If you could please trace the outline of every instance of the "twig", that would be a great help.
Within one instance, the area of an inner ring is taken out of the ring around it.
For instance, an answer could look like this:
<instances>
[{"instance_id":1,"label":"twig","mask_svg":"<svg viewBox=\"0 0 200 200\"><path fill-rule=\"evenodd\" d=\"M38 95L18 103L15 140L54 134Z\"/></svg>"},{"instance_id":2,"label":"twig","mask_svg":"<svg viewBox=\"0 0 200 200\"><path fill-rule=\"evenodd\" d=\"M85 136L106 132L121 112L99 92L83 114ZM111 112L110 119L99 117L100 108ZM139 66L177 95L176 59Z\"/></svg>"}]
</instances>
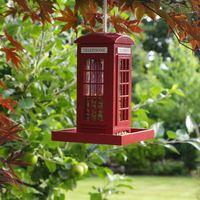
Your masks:
<instances>
[{"instance_id":1,"label":"twig","mask_svg":"<svg viewBox=\"0 0 200 200\"><path fill-rule=\"evenodd\" d=\"M46 191L39 186L40 185L27 183L25 182L20 180L16 180L16 182L22 185L33 188L41 193L46 195L47 193L48 192L44 192Z\"/></svg>"},{"instance_id":2,"label":"twig","mask_svg":"<svg viewBox=\"0 0 200 200\"><path fill-rule=\"evenodd\" d=\"M193 51L195 51L193 49L181 42L177 35L172 27L168 24L171 30L175 36L179 43L180 44L189 49ZM163 18L160 14L150 7L148 6L144 3L141 4L148 9L156 14L162 18ZM181 28L183 31L183 29L180 25L179 28ZM171 18L170 15L169 17Z\"/></svg>"},{"instance_id":3,"label":"twig","mask_svg":"<svg viewBox=\"0 0 200 200\"><path fill-rule=\"evenodd\" d=\"M133 111L136 111L141 108L146 106L147 105L151 104L147 102L149 101L148 100L144 102L145 103L135 105L133 108ZM167 95L161 97L156 99L156 101L155 99L153 103L155 103L167 98L169 98L171 94L167 94Z\"/></svg>"},{"instance_id":4,"label":"twig","mask_svg":"<svg viewBox=\"0 0 200 200\"><path fill-rule=\"evenodd\" d=\"M42 51L43 47L44 36L45 36L44 26L42 26L42 31L40 43L39 47L39 51L36 58L37 58L35 62L35 67L33 68L36 68L32 71L34 72L29 75L33 78L28 77L30 78L25 82L23 92L21 93L25 94L26 92L26 91L30 85L33 81L35 76L34 76L36 73L38 69L38 65L40 61Z\"/></svg>"},{"instance_id":5,"label":"twig","mask_svg":"<svg viewBox=\"0 0 200 200\"><path fill-rule=\"evenodd\" d=\"M44 26L42 26L42 33L40 43L39 50L35 64L35 67L37 71L39 61L40 61L42 50L43 46L43 42L45 33L44 30Z\"/></svg>"}]
</instances>

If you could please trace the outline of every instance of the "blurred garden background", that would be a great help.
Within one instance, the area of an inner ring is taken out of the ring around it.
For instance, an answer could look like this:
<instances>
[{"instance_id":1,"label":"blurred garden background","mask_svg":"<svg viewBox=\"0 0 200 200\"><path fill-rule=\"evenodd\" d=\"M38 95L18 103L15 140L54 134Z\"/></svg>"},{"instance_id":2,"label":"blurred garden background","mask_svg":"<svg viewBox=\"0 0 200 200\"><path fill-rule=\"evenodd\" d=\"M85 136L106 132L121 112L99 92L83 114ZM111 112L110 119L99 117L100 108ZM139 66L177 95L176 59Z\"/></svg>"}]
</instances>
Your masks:
<instances>
[{"instance_id":1,"label":"blurred garden background","mask_svg":"<svg viewBox=\"0 0 200 200\"><path fill-rule=\"evenodd\" d=\"M25 199L72 200L110 200L114 199L127 200L166 200L200 200L200 68L199 51L194 52L180 44L165 21L157 16L155 21L147 13L142 20L140 34L128 34L135 42L133 49L133 61L132 76L133 80L132 103L132 126L140 128L151 128L155 130L157 136L154 140L122 147L102 145L53 142L51 138L51 131L66 128L74 127L76 123L76 46L74 42L76 38L91 31L87 26L77 26L75 31L72 27L64 28L58 10L69 10L66 20L77 1L67 0L56 0L54 7L57 11L51 12L49 0L44 5L38 0L41 10L45 7L48 11L40 12L44 15L42 23L36 18L32 18L28 9L24 10L27 2L29 7L35 9L35 1L13 1L0 0L0 112L0 142L0 199L5 200ZM129 15L115 6L108 12L126 19ZM102 1L94 1L97 7L101 12L102 6ZM11 135L4 140L5 129ZM114 32L116 31L110 24L109 31ZM51 14L55 15L53 20L49 22ZM90 1L89 8L94 10ZM16 12L12 10L16 7ZM21 14L17 13L21 9Z\"/></svg>"}]
</instances>

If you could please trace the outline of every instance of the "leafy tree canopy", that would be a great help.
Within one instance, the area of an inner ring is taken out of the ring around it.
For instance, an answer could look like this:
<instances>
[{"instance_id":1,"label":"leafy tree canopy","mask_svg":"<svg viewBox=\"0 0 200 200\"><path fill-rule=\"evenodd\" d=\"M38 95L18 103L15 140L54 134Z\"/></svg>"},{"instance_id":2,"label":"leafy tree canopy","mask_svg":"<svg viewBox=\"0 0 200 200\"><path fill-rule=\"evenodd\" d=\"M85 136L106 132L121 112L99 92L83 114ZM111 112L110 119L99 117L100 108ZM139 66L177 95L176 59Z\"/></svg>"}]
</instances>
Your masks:
<instances>
[{"instance_id":1,"label":"leafy tree canopy","mask_svg":"<svg viewBox=\"0 0 200 200\"><path fill-rule=\"evenodd\" d=\"M29 20L32 24L40 26L44 30L46 26L60 26L60 32L66 32L72 29L78 34L83 34L87 32L97 32L102 31L103 15L103 0L75 0L77 1L51 0L0 0L0 28L1 26L0 39L1 52L5 56L7 63L19 70L23 68L22 57L26 54L26 50L21 43L20 38L15 36L17 35L7 29L10 22L14 22L21 27ZM111 31L115 31L120 33L133 34L138 34L143 31L141 24L143 17L147 16L154 21L161 18L165 21L169 28L169 32L173 33L181 44L198 53L200 48L200 0L108 0L108 26ZM0 104L1 108L0 121L0 145L8 144L8 146L14 141L21 141L22 139L18 133L23 130L20 125L12 120L9 115L14 112L14 108L19 104L7 95L0 95ZM6 168L0 168L0 186L5 183L22 183L15 173L12 166L24 166L28 163L22 161L23 151L13 151L6 159L0 158L0 160ZM29 80L25 82L22 93L17 93L16 97L21 95L22 99L26 97L26 92L32 81L35 78L33 74L39 71L38 68L42 46L41 42L38 59L36 55L35 70L29 77ZM19 105L27 109L35 107L33 100L29 97ZM0 80L0 92L4 91L12 92L7 84ZM47 166L50 166L50 171L55 171L55 162L51 166L47 161ZM42 32L41 41L44 36L44 32ZM12 80L12 77L6 77ZM56 96L60 91L55 93ZM24 78L22 74L21 79ZM37 188L34 184L33 187ZM30 63L26 65L32 65Z\"/></svg>"}]
</instances>

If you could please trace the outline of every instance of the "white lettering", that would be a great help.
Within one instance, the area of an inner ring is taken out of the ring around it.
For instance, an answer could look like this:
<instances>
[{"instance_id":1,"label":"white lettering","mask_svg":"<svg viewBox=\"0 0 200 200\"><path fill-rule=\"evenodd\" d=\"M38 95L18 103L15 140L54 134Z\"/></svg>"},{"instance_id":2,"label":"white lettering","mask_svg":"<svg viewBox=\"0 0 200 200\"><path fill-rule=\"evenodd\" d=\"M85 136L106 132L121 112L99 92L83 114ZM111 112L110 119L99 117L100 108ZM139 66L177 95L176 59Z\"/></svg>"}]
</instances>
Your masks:
<instances>
[{"instance_id":1,"label":"white lettering","mask_svg":"<svg viewBox=\"0 0 200 200\"><path fill-rule=\"evenodd\" d=\"M131 54L131 48L125 47L118 47L118 51L117 49L118 54Z\"/></svg>"},{"instance_id":2,"label":"white lettering","mask_svg":"<svg viewBox=\"0 0 200 200\"><path fill-rule=\"evenodd\" d=\"M108 53L108 48L106 47L82 47L81 49L81 53L90 54L91 54L94 53L92 54Z\"/></svg>"}]
</instances>

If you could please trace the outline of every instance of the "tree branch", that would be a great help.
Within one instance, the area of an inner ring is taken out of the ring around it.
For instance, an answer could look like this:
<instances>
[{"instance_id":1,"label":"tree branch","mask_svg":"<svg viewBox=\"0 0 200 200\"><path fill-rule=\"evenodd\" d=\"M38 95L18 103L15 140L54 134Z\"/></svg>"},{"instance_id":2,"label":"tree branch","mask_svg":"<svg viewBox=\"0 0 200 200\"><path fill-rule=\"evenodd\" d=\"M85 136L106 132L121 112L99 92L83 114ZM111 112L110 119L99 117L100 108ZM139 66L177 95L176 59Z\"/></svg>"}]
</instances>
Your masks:
<instances>
[{"instance_id":1,"label":"tree branch","mask_svg":"<svg viewBox=\"0 0 200 200\"><path fill-rule=\"evenodd\" d=\"M164 19L167 24L168 24L170 29L171 29L172 32L175 36L179 43L180 44L189 49L190 50L195 51L193 49L181 42L174 30L166 21L160 14L150 7L144 3L142 3L143 6L153 12L159 16L163 19ZM182 28L183 32L185 30L183 28L179 26L181 30ZM170 15L169 17L171 18Z\"/></svg>"}]
</instances>

